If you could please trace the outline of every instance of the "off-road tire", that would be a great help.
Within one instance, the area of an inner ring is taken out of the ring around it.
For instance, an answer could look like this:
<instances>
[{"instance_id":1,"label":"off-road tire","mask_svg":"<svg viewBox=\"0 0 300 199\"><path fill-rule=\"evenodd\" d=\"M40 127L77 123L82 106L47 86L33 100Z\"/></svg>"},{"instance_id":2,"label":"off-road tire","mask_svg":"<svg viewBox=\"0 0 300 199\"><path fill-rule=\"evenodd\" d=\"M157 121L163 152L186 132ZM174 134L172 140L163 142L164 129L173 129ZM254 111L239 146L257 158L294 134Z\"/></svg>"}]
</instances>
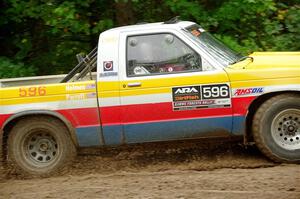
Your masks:
<instances>
[{"instance_id":1,"label":"off-road tire","mask_svg":"<svg viewBox=\"0 0 300 199\"><path fill-rule=\"evenodd\" d=\"M280 94L282 95L275 96L269 99L260 106L256 112L253 120L252 129L253 137L257 147L261 150L262 153L272 160L276 162L286 162L293 163L300 162L300 96L295 94ZM287 130L290 129L291 131Z\"/></svg>"},{"instance_id":2,"label":"off-road tire","mask_svg":"<svg viewBox=\"0 0 300 199\"><path fill-rule=\"evenodd\" d=\"M25 118L21 120L14 126L9 134L8 143L8 164L15 173L25 176L36 177L46 177L58 173L63 172L72 161L76 155L76 148L70 137L68 130L62 122L55 118L42 116L38 117L33 117Z\"/></svg>"}]
</instances>

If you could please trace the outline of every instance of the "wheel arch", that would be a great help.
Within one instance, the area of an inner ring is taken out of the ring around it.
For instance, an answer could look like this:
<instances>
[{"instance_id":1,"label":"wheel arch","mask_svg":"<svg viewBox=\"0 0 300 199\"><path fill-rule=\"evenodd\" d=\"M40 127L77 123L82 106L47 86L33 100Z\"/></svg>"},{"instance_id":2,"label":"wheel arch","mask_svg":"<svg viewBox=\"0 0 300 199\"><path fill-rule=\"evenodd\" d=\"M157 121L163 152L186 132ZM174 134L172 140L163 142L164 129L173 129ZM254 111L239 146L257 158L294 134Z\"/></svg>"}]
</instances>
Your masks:
<instances>
[{"instance_id":1,"label":"wheel arch","mask_svg":"<svg viewBox=\"0 0 300 199\"><path fill-rule=\"evenodd\" d=\"M266 93L257 97L257 98L253 100L248 108L248 109L246 117L246 130L244 136L244 144L248 144L252 142L253 142L252 131L252 124L254 116L258 108L267 100L275 96L283 94L292 93L297 94L295 95L300 95L300 91L291 90L289 91L278 91L274 92Z\"/></svg>"},{"instance_id":2,"label":"wheel arch","mask_svg":"<svg viewBox=\"0 0 300 199\"><path fill-rule=\"evenodd\" d=\"M10 117L4 122L2 130L3 130L3 134L2 134L0 139L2 142L2 146L0 146L2 150L2 159L5 160L7 153L7 144L8 136L11 130L17 122L25 118L30 117L36 116L51 117L56 119L63 123L66 127L71 137L71 139L75 146L78 146L78 143L75 130L71 123L62 115L59 113L53 111L47 110L33 110L31 111L25 111L15 114Z\"/></svg>"}]
</instances>

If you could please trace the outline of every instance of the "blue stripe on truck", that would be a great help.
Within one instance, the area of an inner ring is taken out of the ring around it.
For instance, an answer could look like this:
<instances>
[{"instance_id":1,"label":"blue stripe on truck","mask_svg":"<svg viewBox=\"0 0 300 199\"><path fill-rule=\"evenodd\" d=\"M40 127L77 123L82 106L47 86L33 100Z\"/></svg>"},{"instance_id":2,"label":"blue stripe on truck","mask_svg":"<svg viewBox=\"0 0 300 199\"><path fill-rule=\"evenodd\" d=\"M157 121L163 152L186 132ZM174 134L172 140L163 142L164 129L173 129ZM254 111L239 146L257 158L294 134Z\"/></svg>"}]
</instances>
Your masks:
<instances>
[{"instance_id":1,"label":"blue stripe on truck","mask_svg":"<svg viewBox=\"0 0 300 199\"><path fill-rule=\"evenodd\" d=\"M244 132L244 127L245 117L238 116L234 117L229 117L207 118L183 120L170 121L136 124L118 125L104 126L103 129L104 145L117 145L124 144L148 142L172 140L204 137L209 136L215 136L228 134L232 131L234 135L242 135ZM92 127L81 127L76 129L79 146L83 147L94 146L101 146L101 138L100 136L101 128L97 126Z\"/></svg>"},{"instance_id":2,"label":"blue stripe on truck","mask_svg":"<svg viewBox=\"0 0 300 199\"><path fill-rule=\"evenodd\" d=\"M80 147L85 147L100 146L101 144L101 136L100 138L101 127L99 126L90 126L88 127L84 127L76 128L76 130L77 140Z\"/></svg>"}]
</instances>

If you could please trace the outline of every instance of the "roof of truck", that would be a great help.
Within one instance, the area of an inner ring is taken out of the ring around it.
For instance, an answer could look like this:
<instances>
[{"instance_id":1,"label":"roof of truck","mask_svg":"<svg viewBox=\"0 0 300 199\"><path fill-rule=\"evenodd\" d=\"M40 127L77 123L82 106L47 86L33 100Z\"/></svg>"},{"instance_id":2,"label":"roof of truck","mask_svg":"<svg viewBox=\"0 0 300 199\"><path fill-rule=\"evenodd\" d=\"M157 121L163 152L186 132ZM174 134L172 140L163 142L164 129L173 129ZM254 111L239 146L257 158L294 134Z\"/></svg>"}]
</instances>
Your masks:
<instances>
[{"instance_id":1,"label":"roof of truck","mask_svg":"<svg viewBox=\"0 0 300 199\"><path fill-rule=\"evenodd\" d=\"M102 33L122 32L129 31L135 31L143 29L143 30L148 29L159 29L164 28L181 29L192 25L196 23L188 21L187 21L177 21L179 22L171 23L160 22L154 23L144 23L133 25L123 26L115 28L110 29Z\"/></svg>"}]
</instances>

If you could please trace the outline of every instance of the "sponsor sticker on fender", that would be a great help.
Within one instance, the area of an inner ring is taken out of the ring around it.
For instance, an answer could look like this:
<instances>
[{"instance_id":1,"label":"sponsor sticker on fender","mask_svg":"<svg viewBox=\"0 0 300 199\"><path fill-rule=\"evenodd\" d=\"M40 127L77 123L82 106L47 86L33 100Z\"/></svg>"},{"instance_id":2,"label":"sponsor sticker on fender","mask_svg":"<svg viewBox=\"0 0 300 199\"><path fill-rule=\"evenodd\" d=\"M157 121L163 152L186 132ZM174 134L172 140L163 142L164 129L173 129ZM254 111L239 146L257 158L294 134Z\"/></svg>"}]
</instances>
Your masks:
<instances>
[{"instance_id":1,"label":"sponsor sticker on fender","mask_svg":"<svg viewBox=\"0 0 300 199\"><path fill-rule=\"evenodd\" d=\"M229 84L213 84L211 85L198 85L192 86L176 87L172 88L173 110L189 110L203 108L229 107L231 106L231 103L229 89Z\"/></svg>"},{"instance_id":2,"label":"sponsor sticker on fender","mask_svg":"<svg viewBox=\"0 0 300 199\"><path fill-rule=\"evenodd\" d=\"M264 88L262 87L257 87L253 88L253 87L251 88L239 88L234 90L233 92L234 96L254 96L264 92Z\"/></svg>"}]
</instances>

